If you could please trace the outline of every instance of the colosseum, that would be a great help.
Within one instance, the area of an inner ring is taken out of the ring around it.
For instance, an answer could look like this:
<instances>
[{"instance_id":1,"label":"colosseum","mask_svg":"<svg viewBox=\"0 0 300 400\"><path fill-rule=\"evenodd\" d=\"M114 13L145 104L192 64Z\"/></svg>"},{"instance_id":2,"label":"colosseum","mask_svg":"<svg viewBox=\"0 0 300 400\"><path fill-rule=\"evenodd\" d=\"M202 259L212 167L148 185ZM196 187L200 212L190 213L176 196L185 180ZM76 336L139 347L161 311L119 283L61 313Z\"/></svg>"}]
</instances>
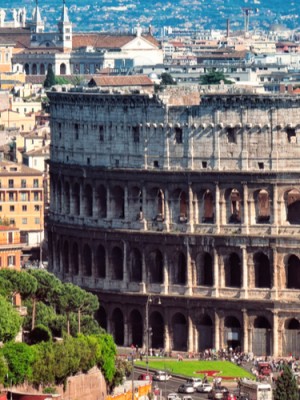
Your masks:
<instances>
[{"instance_id":1,"label":"colosseum","mask_svg":"<svg viewBox=\"0 0 300 400\"><path fill-rule=\"evenodd\" d=\"M195 352L208 348L237 348L260 355L300 354L300 98L296 96L227 93L201 94L197 88L176 88L159 94L110 92L98 89L49 92L52 136L50 168L52 201L48 223L49 259L50 270L63 280L75 283L97 294L102 304L97 317L101 325L113 335L118 345Z\"/></svg>"}]
</instances>

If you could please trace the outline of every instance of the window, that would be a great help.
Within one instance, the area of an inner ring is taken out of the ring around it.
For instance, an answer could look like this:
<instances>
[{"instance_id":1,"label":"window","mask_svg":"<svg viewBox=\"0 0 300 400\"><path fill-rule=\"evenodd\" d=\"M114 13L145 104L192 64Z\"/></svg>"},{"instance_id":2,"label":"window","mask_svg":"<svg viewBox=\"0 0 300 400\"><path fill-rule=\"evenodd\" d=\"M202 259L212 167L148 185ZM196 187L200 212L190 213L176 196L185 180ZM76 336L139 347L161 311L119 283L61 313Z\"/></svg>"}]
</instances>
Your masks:
<instances>
[{"instance_id":1,"label":"window","mask_svg":"<svg viewBox=\"0 0 300 400\"><path fill-rule=\"evenodd\" d=\"M74 125L75 133L75 139L78 140L79 138L79 125L77 124Z\"/></svg>"},{"instance_id":2,"label":"window","mask_svg":"<svg viewBox=\"0 0 300 400\"><path fill-rule=\"evenodd\" d=\"M202 161L202 168L205 169L207 168L207 161Z\"/></svg>"},{"instance_id":3,"label":"window","mask_svg":"<svg viewBox=\"0 0 300 400\"><path fill-rule=\"evenodd\" d=\"M39 225L40 223L40 218L35 218L35 224Z\"/></svg>"},{"instance_id":4,"label":"window","mask_svg":"<svg viewBox=\"0 0 300 400\"><path fill-rule=\"evenodd\" d=\"M236 143L236 128L228 127L227 129L227 133L228 143Z\"/></svg>"},{"instance_id":5,"label":"window","mask_svg":"<svg viewBox=\"0 0 300 400\"><path fill-rule=\"evenodd\" d=\"M33 182L33 187L35 188L39 187L39 180L38 179L34 179Z\"/></svg>"},{"instance_id":6,"label":"window","mask_svg":"<svg viewBox=\"0 0 300 400\"><path fill-rule=\"evenodd\" d=\"M14 180L12 179L10 179L8 180L9 188L13 188L14 186Z\"/></svg>"},{"instance_id":7,"label":"window","mask_svg":"<svg viewBox=\"0 0 300 400\"><path fill-rule=\"evenodd\" d=\"M15 206L10 206L10 212L14 212L15 210Z\"/></svg>"},{"instance_id":8,"label":"window","mask_svg":"<svg viewBox=\"0 0 300 400\"><path fill-rule=\"evenodd\" d=\"M25 205L22 206L22 211L25 212L27 211L27 206Z\"/></svg>"},{"instance_id":9,"label":"window","mask_svg":"<svg viewBox=\"0 0 300 400\"><path fill-rule=\"evenodd\" d=\"M27 224L27 218L22 218L22 224L25 225Z\"/></svg>"},{"instance_id":10,"label":"window","mask_svg":"<svg viewBox=\"0 0 300 400\"><path fill-rule=\"evenodd\" d=\"M291 143L296 143L296 130L293 128L287 128L286 132L287 132L288 141Z\"/></svg>"},{"instance_id":11,"label":"window","mask_svg":"<svg viewBox=\"0 0 300 400\"><path fill-rule=\"evenodd\" d=\"M9 244L13 243L13 232L8 232L8 243L11 243Z\"/></svg>"},{"instance_id":12,"label":"window","mask_svg":"<svg viewBox=\"0 0 300 400\"><path fill-rule=\"evenodd\" d=\"M9 221L10 225L15 225L15 219L13 218L12 217Z\"/></svg>"},{"instance_id":13,"label":"window","mask_svg":"<svg viewBox=\"0 0 300 400\"><path fill-rule=\"evenodd\" d=\"M153 165L155 168L159 168L159 162L157 161L155 161L154 160Z\"/></svg>"},{"instance_id":14,"label":"window","mask_svg":"<svg viewBox=\"0 0 300 400\"><path fill-rule=\"evenodd\" d=\"M258 162L259 169L262 170L264 169L264 163L262 162Z\"/></svg>"},{"instance_id":15,"label":"window","mask_svg":"<svg viewBox=\"0 0 300 400\"><path fill-rule=\"evenodd\" d=\"M39 201L39 193L38 192L35 192L33 193L34 197L34 201Z\"/></svg>"},{"instance_id":16,"label":"window","mask_svg":"<svg viewBox=\"0 0 300 400\"><path fill-rule=\"evenodd\" d=\"M175 140L177 144L182 144L183 142L183 136L182 129L177 127L176 129L175 127Z\"/></svg>"},{"instance_id":17,"label":"window","mask_svg":"<svg viewBox=\"0 0 300 400\"><path fill-rule=\"evenodd\" d=\"M13 255L9 255L7 259L8 266L12 266L10 265L14 266L15 264L15 256Z\"/></svg>"},{"instance_id":18,"label":"window","mask_svg":"<svg viewBox=\"0 0 300 400\"><path fill-rule=\"evenodd\" d=\"M27 201L28 199L28 194L23 192L21 192L20 195L20 200L23 201Z\"/></svg>"},{"instance_id":19,"label":"window","mask_svg":"<svg viewBox=\"0 0 300 400\"><path fill-rule=\"evenodd\" d=\"M103 125L100 125L99 128L99 141L102 142L104 141L104 129Z\"/></svg>"},{"instance_id":20,"label":"window","mask_svg":"<svg viewBox=\"0 0 300 400\"><path fill-rule=\"evenodd\" d=\"M87 165L90 165L90 157L87 157Z\"/></svg>"},{"instance_id":21,"label":"window","mask_svg":"<svg viewBox=\"0 0 300 400\"><path fill-rule=\"evenodd\" d=\"M26 188L26 179L21 179L21 188Z\"/></svg>"},{"instance_id":22,"label":"window","mask_svg":"<svg viewBox=\"0 0 300 400\"><path fill-rule=\"evenodd\" d=\"M9 193L9 201L14 201L14 193Z\"/></svg>"},{"instance_id":23,"label":"window","mask_svg":"<svg viewBox=\"0 0 300 400\"><path fill-rule=\"evenodd\" d=\"M139 135L140 136L139 128L138 126L134 126L133 129L133 142L135 143L139 143L140 139Z\"/></svg>"},{"instance_id":24,"label":"window","mask_svg":"<svg viewBox=\"0 0 300 400\"><path fill-rule=\"evenodd\" d=\"M0 206L0 212L2 212L2 206Z\"/></svg>"}]
</instances>

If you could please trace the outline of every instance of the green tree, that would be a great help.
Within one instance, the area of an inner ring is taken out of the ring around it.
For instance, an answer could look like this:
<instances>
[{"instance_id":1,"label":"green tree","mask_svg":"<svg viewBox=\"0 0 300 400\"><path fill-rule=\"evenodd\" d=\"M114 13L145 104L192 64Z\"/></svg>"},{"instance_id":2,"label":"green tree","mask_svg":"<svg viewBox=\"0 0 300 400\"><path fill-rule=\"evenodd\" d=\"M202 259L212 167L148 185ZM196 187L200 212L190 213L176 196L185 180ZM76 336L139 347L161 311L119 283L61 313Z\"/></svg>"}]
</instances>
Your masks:
<instances>
[{"instance_id":1,"label":"green tree","mask_svg":"<svg viewBox=\"0 0 300 400\"><path fill-rule=\"evenodd\" d=\"M167 73L162 73L161 76L161 80L160 85L162 86L171 85L175 85L177 84L175 80L174 79L171 74Z\"/></svg>"},{"instance_id":2,"label":"green tree","mask_svg":"<svg viewBox=\"0 0 300 400\"><path fill-rule=\"evenodd\" d=\"M52 326L55 325L55 321L57 317L56 311L52 306L44 304L42 301L36 302L36 310L35 325L43 325L47 327L52 331ZM27 308L27 314L25 318L24 317L23 327L25 330L30 331L32 326L32 300L27 299L23 303Z\"/></svg>"},{"instance_id":3,"label":"green tree","mask_svg":"<svg viewBox=\"0 0 300 400\"><path fill-rule=\"evenodd\" d=\"M76 374L80 369L80 361L81 357L77 352L77 348L75 344L76 339L70 336L64 338L63 342L56 342L54 346L55 364L55 376L57 384L65 384L68 377Z\"/></svg>"},{"instance_id":4,"label":"green tree","mask_svg":"<svg viewBox=\"0 0 300 400\"><path fill-rule=\"evenodd\" d=\"M18 271L13 269L2 269L0 272L0 277L8 282L8 286L9 292L10 297L14 297L18 292L22 298L30 297L36 291L37 287L37 282L35 278L31 276L26 272L22 271Z\"/></svg>"},{"instance_id":5,"label":"green tree","mask_svg":"<svg viewBox=\"0 0 300 400\"><path fill-rule=\"evenodd\" d=\"M286 364L283 369L282 373L278 378L276 382L276 386L274 394L274 400L298 400L299 398L298 388L295 377L293 375L291 369Z\"/></svg>"},{"instance_id":6,"label":"green tree","mask_svg":"<svg viewBox=\"0 0 300 400\"><path fill-rule=\"evenodd\" d=\"M38 325L30 332L29 337L30 344L36 344L42 342L48 342L52 340L52 335L48 327L47 327L43 325Z\"/></svg>"},{"instance_id":7,"label":"green tree","mask_svg":"<svg viewBox=\"0 0 300 400\"><path fill-rule=\"evenodd\" d=\"M56 82L55 75L53 71L52 66L49 65L47 71L46 80L45 78L44 84L43 84L45 88L50 88L56 84Z\"/></svg>"},{"instance_id":8,"label":"green tree","mask_svg":"<svg viewBox=\"0 0 300 400\"><path fill-rule=\"evenodd\" d=\"M97 364L101 370L107 382L111 383L115 374L116 370L115 360L116 356L116 346L112 336L106 333L104 334L94 336L98 339L98 341Z\"/></svg>"},{"instance_id":9,"label":"green tree","mask_svg":"<svg viewBox=\"0 0 300 400\"><path fill-rule=\"evenodd\" d=\"M4 385L7 380L8 370L8 366L6 360L2 354L0 354L0 383Z\"/></svg>"},{"instance_id":10,"label":"green tree","mask_svg":"<svg viewBox=\"0 0 300 400\"><path fill-rule=\"evenodd\" d=\"M1 309L0 316L0 341L6 342L15 338L15 337L20 330L22 321L19 314L13 307L4 297L0 296L0 311Z\"/></svg>"},{"instance_id":11,"label":"green tree","mask_svg":"<svg viewBox=\"0 0 300 400\"><path fill-rule=\"evenodd\" d=\"M115 373L112 381L110 387L111 389L123 383L124 376L128 377L131 373L133 368L131 363L125 359L121 358L117 358L115 363L116 367Z\"/></svg>"},{"instance_id":12,"label":"green tree","mask_svg":"<svg viewBox=\"0 0 300 400\"><path fill-rule=\"evenodd\" d=\"M24 343L10 342L4 345L2 352L7 362L9 370L8 375L8 383L12 383L14 385L20 384L32 380L32 367L36 357L36 352L35 348Z\"/></svg>"},{"instance_id":13,"label":"green tree","mask_svg":"<svg viewBox=\"0 0 300 400\"><path fill-rule=\"evenodd\" d=\"M212 71L200 77L200 84L203 85L209 85L220 84L222 80L224 83L225 84L232 84L233 82L227 79L223 72L216 71Z\"/></svg>"},{"instance_id":14,"label":"green tree","mask_svg":"<svg viewBox=\"0 0 300 400\"><path fill-rule=\"evenodd\" d=\"M37 388L40 384L44 387L55 384L55 359L54 344L51 342L43 342L35 346L36 350L36 358L33 364L32 368L33 372L32 377L32 382Z\"/></svg>"}]
</instances>

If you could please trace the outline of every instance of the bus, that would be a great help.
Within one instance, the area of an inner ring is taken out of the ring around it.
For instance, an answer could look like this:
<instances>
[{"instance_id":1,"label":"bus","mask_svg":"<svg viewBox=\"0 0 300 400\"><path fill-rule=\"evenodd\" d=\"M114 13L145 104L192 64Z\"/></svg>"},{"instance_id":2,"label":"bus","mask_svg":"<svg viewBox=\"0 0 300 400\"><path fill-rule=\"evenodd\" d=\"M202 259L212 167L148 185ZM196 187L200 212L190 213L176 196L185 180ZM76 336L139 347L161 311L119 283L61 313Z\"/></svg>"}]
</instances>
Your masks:
<instances>
[{"instance_id":1,"label":"bus","mask_svg":"<svg viewBox=\"0 0 300 400\"><path fill-rule=\"evenodd\" d=\"M240 394L240 398L244 396L246 398L249 400L272 400L272 388L270 384L268 383L263 383L245 379L244 379L240 382L239 386Z\"/></svg>"}]
</instances>

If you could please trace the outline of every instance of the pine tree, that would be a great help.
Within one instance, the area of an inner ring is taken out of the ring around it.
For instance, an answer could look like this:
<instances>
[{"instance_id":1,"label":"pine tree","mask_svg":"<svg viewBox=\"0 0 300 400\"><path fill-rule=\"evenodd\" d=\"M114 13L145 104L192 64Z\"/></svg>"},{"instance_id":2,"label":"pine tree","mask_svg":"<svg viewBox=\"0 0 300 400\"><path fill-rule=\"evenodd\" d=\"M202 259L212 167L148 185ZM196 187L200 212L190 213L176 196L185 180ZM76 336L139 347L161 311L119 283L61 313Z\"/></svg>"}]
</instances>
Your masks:
<instances>
[{"instance_id":1,"label":"pine tree","mask_svg":"<svg viewBox=\"0 0 300 400\"><path fill-rule=\"evenodd\" d=\"M56 84L56 81L54 73L51 66L49 64L48 68L46 78L44 82L44 86L45 88L49 88Z\"/></svg>"},{"instance_id":2,"label":"pine tree","mask_svg":"<svg viewBox=\"0 0 300 400\"><path fill-rule=\"evenodd\" d=\"M297 400L299 399L299 395L298 388L295 377L293 375L291 370L288 366L284 366L282 373L278 378L276 382L276 388L274 394L274 400Z\"/></svg>"}]
</instances>

